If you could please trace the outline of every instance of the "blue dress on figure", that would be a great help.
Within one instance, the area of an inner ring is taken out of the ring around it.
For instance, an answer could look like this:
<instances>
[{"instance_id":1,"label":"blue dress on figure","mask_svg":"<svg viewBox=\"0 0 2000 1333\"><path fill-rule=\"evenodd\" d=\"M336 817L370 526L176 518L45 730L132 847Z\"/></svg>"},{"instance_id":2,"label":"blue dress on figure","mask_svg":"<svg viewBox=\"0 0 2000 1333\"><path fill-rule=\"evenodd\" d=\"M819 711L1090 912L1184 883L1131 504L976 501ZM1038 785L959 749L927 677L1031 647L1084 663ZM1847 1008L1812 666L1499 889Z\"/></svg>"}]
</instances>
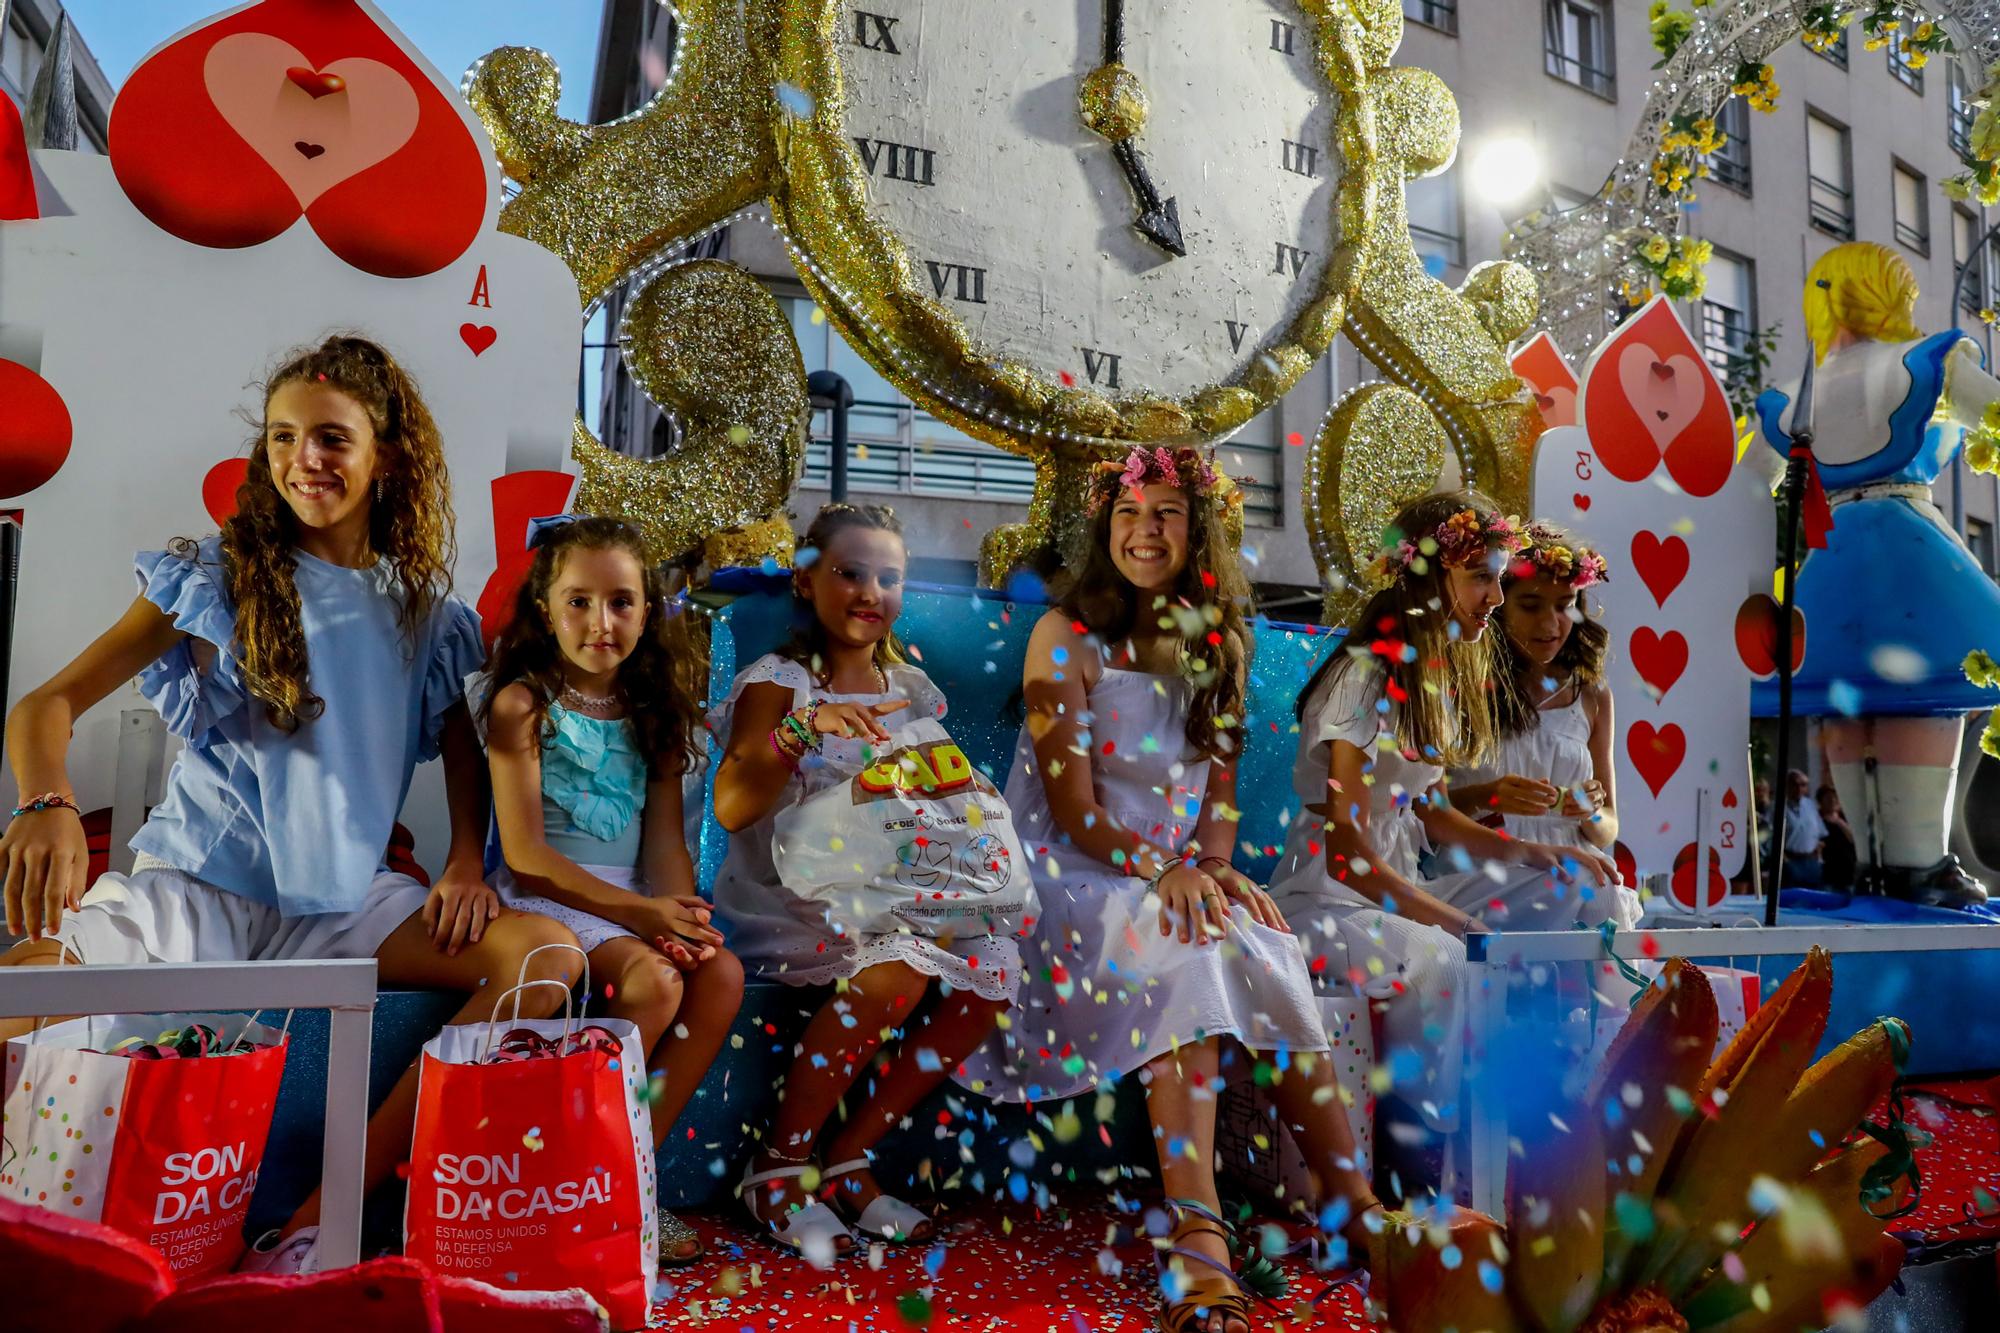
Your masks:
<instances>
[{"instance_id":1,"label":"blue dress on figure","mask_svg":"<svg viewBox=\"0 0 2000 1333\"><path fill-rule=\"evenodd\" d=\"M1930 487L1963 445L1966 427L1993 392L1978 345L1957 329L1905 343L1862 343L1831 354L1821 366L1815 393L1816 457L1835 521L1826 549L1808 552L1799 574L1796 602L1806 622L1806 652L1794 682L1794 709L1799 715L1920 716L1973 712L1992 706L1991 694L1967 682L1960 667L1968 651L2000 649L2000 591L1931 500ZM1756 403L1759 433L1781 466L1790 441L1786 433L1795 382L1763 391ZM1753 697L1758 715L1776 714L1777 686L1774 680L1757 683ZM1963 393L1947 394L1957 376Z\"/></svg>"}]
</instances>

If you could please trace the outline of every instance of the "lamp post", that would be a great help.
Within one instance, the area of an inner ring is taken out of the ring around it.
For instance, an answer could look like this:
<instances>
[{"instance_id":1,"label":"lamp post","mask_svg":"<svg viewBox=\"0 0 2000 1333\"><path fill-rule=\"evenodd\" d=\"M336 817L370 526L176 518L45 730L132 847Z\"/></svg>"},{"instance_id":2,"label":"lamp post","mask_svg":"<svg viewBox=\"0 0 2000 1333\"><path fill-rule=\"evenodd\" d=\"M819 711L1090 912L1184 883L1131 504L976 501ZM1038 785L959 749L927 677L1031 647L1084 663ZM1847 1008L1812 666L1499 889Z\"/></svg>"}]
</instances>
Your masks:
<instances>
[{"instance_id":1,"label":"lamp post","mask_svg":"<svg viewBox=\"0 0 2000 1333\"><path fill-rule=\"evenodd\" d=\"M848 492L849 413L854 403L854 396L849 380L830 369L810 372L807 381L809 400L814 409L823 407L829 409L831 418L830 455L830 491L832 502L845 502Z\"/></svg>"},{"instance_id":2,"label":"lamp post","mask_svg":"<svg viewBox=\"0 0 2000 1333\"><path fill-rule=\"evenodd\" d=\"M1784 575L1776 639L1779 703L1772 824L1772 851L1775 867L1766 896L1765 925L1776 926L1785 863L1784 848L1789 795L1788 786L1790 738L1793 708L1793 617L1795 608L1798 540L1802 502L1810 479L1814 436L1814 383L1817 352L1809 336L1806 362L1788 432L1790 440L1785 474ZM1698 881L1707 868L1697 867Z\"/></svg>"}]
</instances>

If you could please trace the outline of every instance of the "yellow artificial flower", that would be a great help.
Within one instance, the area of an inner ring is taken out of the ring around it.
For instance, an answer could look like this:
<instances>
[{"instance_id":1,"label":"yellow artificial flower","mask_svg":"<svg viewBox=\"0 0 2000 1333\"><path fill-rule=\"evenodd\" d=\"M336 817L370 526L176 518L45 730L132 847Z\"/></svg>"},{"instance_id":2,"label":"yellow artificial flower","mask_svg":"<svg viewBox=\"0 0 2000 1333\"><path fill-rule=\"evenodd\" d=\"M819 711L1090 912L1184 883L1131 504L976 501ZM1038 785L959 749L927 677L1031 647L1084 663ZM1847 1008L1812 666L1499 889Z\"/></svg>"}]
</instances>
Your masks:
<instances>
[{"instance_id":1,"label":"yellow artificial flower","mask_svg":"<svg viewBox=\"0 0 2000 1333\"><path fill-rule=\"evenodd\" d=\"M1977 473L1992 474L2000 471L2000 443L1992 436L1984 433L1968 438L1963 452L1967 466Z\"/></svg>"},{"instance_id":2,"label":"yellow artificial flower","mask_svg":"<svg viewBox=\"0 0 2000 1333\"><path fill-rule=\"evenodd\" d=\"M1641 254L1648 261L1655 264L1664 262L1668 257L1671 249L1669 241L1662 235L1655 233L1641 246Z\"/></svg>"}]
</instances>

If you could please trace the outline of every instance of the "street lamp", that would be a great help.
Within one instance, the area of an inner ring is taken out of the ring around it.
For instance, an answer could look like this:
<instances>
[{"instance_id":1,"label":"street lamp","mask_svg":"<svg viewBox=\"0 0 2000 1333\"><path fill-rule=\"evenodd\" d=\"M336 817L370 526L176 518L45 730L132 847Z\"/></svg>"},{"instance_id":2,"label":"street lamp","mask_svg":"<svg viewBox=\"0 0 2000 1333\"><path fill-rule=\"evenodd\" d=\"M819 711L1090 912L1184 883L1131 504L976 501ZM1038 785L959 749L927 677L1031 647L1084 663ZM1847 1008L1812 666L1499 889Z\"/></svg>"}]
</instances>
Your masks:
<instances>
[{"instance_id":1,"label":"street lamp","mask_svg":"<svg viewBox=\"0 0 2000 1333\"><path fill-rule=\"evenodd\" d=\"M830 456L830 499L835 502L845 502L848 491L849 412L855 401L851 385L845 377L831 370L815 370L807 378L809 401L814 409L829 408L831 421Z\"/></svg>"},{"instance_id":2,"label":"street lamp","mask_svg":"<svg viewBox=\"0 0 2000 1333\"><path fill-rule=\"evenodd\" d=\"M1538 149L1532 141L1520 135L1503 135L1485 141L1469 159L1468 178L1471 189L1479 196L1504 211L1533 194L1542 184L1543 169Z\"/></svg>"}]
</instances>

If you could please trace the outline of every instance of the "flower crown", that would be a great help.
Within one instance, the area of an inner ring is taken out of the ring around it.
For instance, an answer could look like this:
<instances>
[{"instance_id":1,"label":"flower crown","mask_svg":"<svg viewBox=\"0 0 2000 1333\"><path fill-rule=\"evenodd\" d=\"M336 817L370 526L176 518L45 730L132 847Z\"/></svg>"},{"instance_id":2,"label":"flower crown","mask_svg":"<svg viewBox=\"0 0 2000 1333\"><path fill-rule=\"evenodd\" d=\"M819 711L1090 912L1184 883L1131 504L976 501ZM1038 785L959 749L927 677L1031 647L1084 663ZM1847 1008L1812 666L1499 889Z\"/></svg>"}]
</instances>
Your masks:
<instances>
[{"instance_id":1,"label":"flower crown","mask_svg":"<svg viewBox=\"0 0 2000 1333\"><path fill-rule=\"evenodd\" d=\"M1572 541L1567 535L1552 526L1537 522L1529 525L1526 531L1525 545L1510 573L1515 577L1529 577L1538 573L1577 592L1608 580L1608 564L1597 551Z\"/></svg>"},{"instance_id":2,"label":"flower crown","mask_svg":"<svg viewBox=\"0 0 2000 1333\"><path fill-rule=\"evenodd\" d=\"M1094 464L1089 509L1094 514L1111 498L1152 483L1190 489L1197 496L1217 499L1226 506L1241 502L1241 493L1197 450L1191 447L1135 446L1120 463L1108 460Z\"/></svg>"},{"instance_id":3,"label":"flower crown","mask_svg":"<svg viewBox=\"0 0 2000 1333\"><path fill-rule=\"evenodd\" d=\"M1483 521L1476 509L1467 508L1450 516L1429 533L1412 537L1390 532L1398 540L1386 545L1378 562L1378 572L1384 580L1393 580L1406 571L1425 573L1433 559L1443 567L1469 567L1482 563L1495 548L1503 549L1510 556L1522 550L1528 543L1513 519L1496 513Z\"/></svg>"}]
</instances>

